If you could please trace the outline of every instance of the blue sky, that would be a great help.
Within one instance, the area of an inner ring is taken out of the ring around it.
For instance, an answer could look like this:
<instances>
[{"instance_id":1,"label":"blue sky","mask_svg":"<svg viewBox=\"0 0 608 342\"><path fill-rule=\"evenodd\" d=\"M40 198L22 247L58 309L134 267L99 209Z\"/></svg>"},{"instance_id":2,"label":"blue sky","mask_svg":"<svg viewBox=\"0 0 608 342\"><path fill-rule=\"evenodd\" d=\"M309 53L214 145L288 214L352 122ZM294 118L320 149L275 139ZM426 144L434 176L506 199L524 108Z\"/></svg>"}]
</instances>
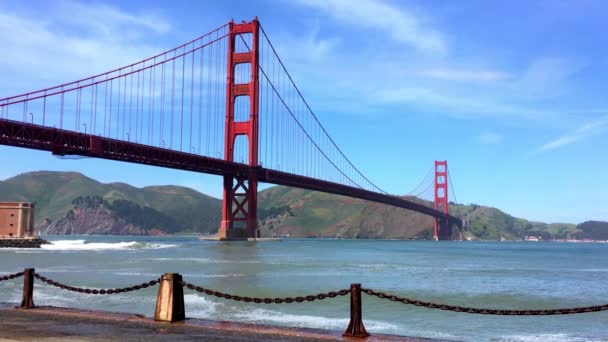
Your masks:
<instances>
[{"instance_id":1,"label":"blue sky","mask_svg":"<svg viewBox=\"0 0 608 342\"><path fill-rule=\"evenodd\" d=\"M589 219L608 220L608 186L606 182L608 135L608 97L604 86L608 76L608 3L601 1L518 1L500 2L478 1L424 1L344 0L249 1L194 2L130 1L91 2L59 1L53 3L0 1L0 75L0 97L13 95L98 73L136 61L180 44L230 20L249 20L257 15L303 93L335 140L358 167L381 187L394 194L404 194L416 186L436 159L448 159L458 202L491 205L519 217L548 222L579 222ZM32 170L77 170L103 182L120 181L142 186L157 184L178 184L220 197L222 180L212 176L91 159L60 160L47 153L1 147L0 180Z\"/></svg>"}]
</instances>

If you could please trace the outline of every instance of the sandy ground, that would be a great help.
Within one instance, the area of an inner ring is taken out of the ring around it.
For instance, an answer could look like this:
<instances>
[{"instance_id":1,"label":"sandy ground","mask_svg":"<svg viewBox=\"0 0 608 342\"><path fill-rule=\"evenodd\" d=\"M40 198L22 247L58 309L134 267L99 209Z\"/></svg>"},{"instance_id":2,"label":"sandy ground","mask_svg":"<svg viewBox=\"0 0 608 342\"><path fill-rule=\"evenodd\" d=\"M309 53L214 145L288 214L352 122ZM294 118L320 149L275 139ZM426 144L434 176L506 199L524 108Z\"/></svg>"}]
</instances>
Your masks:
<instances>
[{"instance_id":1,"label":"sandy ground","mask_svg":"<svg viewBox=\"0 0 608 342\"><path fill-rule=\"evenodd\" d=\"M138 315L51 307L42 307L25 310L8 308L0 309L0 341L157 341L399 341L420 342L432 340L382 335L377 335L364 339L352 339L342 338L341 332L306 329L275 327L238 323L191 319L178 323L169 323L155 322L149 318Z\"/></svg>"}]
</instances>

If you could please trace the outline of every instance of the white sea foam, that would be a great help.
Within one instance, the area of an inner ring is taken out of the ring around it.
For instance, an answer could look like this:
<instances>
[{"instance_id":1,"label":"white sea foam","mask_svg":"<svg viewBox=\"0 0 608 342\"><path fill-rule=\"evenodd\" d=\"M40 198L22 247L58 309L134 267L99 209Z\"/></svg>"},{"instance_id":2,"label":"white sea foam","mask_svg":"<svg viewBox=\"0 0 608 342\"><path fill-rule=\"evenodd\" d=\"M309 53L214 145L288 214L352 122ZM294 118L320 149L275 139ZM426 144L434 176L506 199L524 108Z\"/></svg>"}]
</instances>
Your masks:
<instances>
[{"instance_id":1,"label":"white sea foam","mask_svg":"<svg viewBox=\"0 0 608 342\"><path fill-rule=\"evenodd\" d=\"M130 302L138 302L142 300L149 300L146 298L141 298L128 293L116 294L109 296L101 296L97 297L81 293L67 293L50 285L44 285L36 285L35 301L47 305L71 307L79 304L86 303L87 306L103 308L103 304L99 303L104 302L125 303ZM96 287L78 286L84 288L94 288Z\"/></svg>"},{"instance_id":2,"label":"white sea foam","mask_svg":"<svg viewBox=\"0 0 608 342\"><path fill-rule=\"evenodd\" d=\"M156 277L160 275L158 273L144 272L118 272L108 271L108 272L116 275L131 276L137 276Z\"/></svg>"},{"instance_id":3,"label":"white sea foam","mask_svg":"<svg viewBox=\"0 0 608 342\"><path fill-rule=\"evenodd\" d=\"M234 310L223 305L223 303L217 303L197 295L185 295L185 301L189 308L190 316L198 318L203 318L218 319L251 323L278 325L286 326L316 328L338 330L343 329L349 324L349 319L343 318L333 318L322 316L305 315L291 314L273 310L263 309L244 310L241 308ZM396 325L386 322L370 320L366 320L365 324L368 329L376 332L385 333L394 333L398 328Z\"/></svg>"},{"instance_id":4,"label":"white sea foam","mask_svg":"<svg viewBox=\"0 0 608 342\"><path fill-rule=\"evenodd\" d=\"M216 259L200 257L177 257L173 258L163 257L159 257L157 258L147 258L142 260L155 261L174 261L178 260L184 262L182 261L187 261L205 264L259 264L263 262L259 260L236 260Z\"/></svg>"},{"instance_id":5,"label":"white sea foam","mask_svg":"<svg viewBox=\"0 0 608 342\"><path fill-rule=\"evenodd\" d=\"M184 274L184 277L191 278L223 278L242 277L246 275L244 274L238 273L218 274L206 274L202 273L204 274Z\"/></svg>"},{"instance_id":6,"label":"white sea foam","mask_svg":"<svg viewBox=\"0 0 608 342\"><path fill-rule=\"evenodd\" d=\"M188 316L200 318L207 318L218 319L216 314L219 308L223 306L223 303L214 302L204 297L200 296L196 294L184 294L184 300L188 308Z\"/></svg>"},{"instance_id":7,"label":"white sea foam","mask_svg":"<svg viewBox=\"0 0 608 342\"><path fill-rule=\"evenodd\" d=\"M155 249L175 247L177 245L170 244L148 243L132 241L126 242L105 243L99 242L95 242L87 243L86 240L58 240L48 244L42 245L41 248L45 250L114 250L137 249Z\"/></svg>"},{"instance_id":8,"label":"white sea foam","mask_svg":"<svg viewBox=\"0 0 608 342\"><path fill-rule=\"evenodd\" d=\"M516 335L504 336L499 339L499 341L508 342L599 342L607 340L592 339L585 337L578 337L566 334L560 333L558 334L547 334L525 335Z\"/></svg>"},{"instance_id":9,"label":"white sea foam","mask_svg":"<svg viewBox=\"0 0 608 342\"><path fill-rule=\"evenodd\" d=\"M218 274L207 274L204 273L200 274L182 274L186 278L222 278L241 277L246 275L238 273ZM155 277L159 275L158 273L147 272L125 271L116 271L108 270L108 272L116 275L133 276L138 276Z\"/></svg>"}]
</instances>

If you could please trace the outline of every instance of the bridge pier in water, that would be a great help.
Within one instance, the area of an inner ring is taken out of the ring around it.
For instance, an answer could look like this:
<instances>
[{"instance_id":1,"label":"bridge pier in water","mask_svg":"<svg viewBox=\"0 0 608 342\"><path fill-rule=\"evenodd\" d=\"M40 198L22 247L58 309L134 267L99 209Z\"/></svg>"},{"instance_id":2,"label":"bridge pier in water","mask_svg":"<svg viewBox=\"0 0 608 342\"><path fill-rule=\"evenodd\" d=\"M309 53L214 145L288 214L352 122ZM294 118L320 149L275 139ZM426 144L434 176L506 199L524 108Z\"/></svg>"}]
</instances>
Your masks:
<instances>
[{"instance_id":1,"label":"bridge pier in water","mask_svg":"<svg viewBox=\"0 0 608 342\"><path fill-rule=\"evenodd\" d=\"M229 22L227 69L226 109L225 130L225 161L234 161L235 144L237 136L241 135L246 137L248 142L248 165L258 167L258 132L259 126L258 115L259 93L259 23L257 18L248 23L235 24L234 22ZM224 175L224 183L221 225L218 232L218 239L223 240L238 240L259 237L259 231L257 227L257 176L253 171L246 175ZM241 121L235 120L235 105L237 97L249 97L249 114L247 120ZM236 66L242 64L249 64L250 80L246 83L237 83L235 79ZM248 51L236 51L236 39L242 39ZM251 36L251 44L247 43L244 36Z\"/></svg>"},{"instance_id":2,"label":"bridge pier in water","mask_svg":"<svg viewBox=\"0 0 608 342\"><path fill-rule=\"evenodd\" d=\"M454 237L455 227L459 228L459 223L448 219L443 219L435 218L436 231L436 235L435 240L450 240ZM458 238L458 235L455 236Z\"/></svg>"}]
</instances>

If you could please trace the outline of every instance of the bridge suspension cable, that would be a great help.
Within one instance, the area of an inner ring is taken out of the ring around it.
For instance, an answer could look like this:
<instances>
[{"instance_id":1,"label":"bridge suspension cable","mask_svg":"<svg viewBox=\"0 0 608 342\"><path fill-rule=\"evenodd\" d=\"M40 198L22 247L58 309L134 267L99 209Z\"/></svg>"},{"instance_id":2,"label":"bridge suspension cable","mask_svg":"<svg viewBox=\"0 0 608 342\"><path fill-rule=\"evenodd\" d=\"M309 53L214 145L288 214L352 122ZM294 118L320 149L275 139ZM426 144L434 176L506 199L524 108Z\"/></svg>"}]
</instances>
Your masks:
<instances>
[{"instance_id":1,"label":"bridge suspension cable","mask_svg":"<svg viewBox=\"0 0 608 342\"><path fill-rule=\"evenodd\" d=\"M410 191L405 195L410 196L414 196L418 197L417 193L423 193L425 190L422 189L427 189L431 184L432 186L433 174L433 169L431 165L427 171L424 178Z\"/></svg>"},{"instance_id":2,"label":"bridge suspension cable","mask_svg":"<svg viewBox=\"0 0 608 342\"><path fill-rule=\"evenodd\" d=\"M449 185L451 190L450 190L452 195L454 199L454 203L458 204L460 202L458 202L454 188L452 184L452 175L450 170L449 172L449 167L447 167L448 173L448 179Z\"/></svg>"},{"instance_id":3,"label":"bridge suspension cable","mask_svg":"<svg viewBox=\"0 0 608 342\"><path fill-rule=\"evenodd\" d=\"M295 136L283 136L283 138L295 138L287 152L298 156L308 154L309 157L313 157L310 162L317 165L304 165L303 175L321 177L331 181L342 183L387 194L360 171L338 146L322 124L298 88L262 26L260 25L266 51L262 51L260 70L272 92L278 97L278 104L284 106L293 122L284 122L284 117L279 118L279 124L284 126L290 134L295 134ZM321 165L326 171L320 175L313 169ZM288 167L278 165L279 168L287 172L291 172ZM327 172L328 167L336 171L332 175ZM271 110L275 110L275 102L272 98ZM319 155L316 159L311 153L316 150ZM272 156L266 155L266 159L273 161ZM294 132L294 128L302 130L302 132ZM266 94L267 99L269 89L267 87ZM283 150L281 156L285 155ZM271 114L271 119L275 115Z\"/></svg>"},{"instance_id":4,"label":"bridge suspension cable","mask_svg":"<svg viewBox=\"0 0 608 342\"><path fill-rule=\"evenodd\" d=\"M226 24L175 48L146 59L104 73L40 90L0 99L0 112L3 119L67 130L103 137L218 158L223 158L223 125L225 109L224 94L226 59L225 49L228 32Z\"/></svg>"}]
</instances>

